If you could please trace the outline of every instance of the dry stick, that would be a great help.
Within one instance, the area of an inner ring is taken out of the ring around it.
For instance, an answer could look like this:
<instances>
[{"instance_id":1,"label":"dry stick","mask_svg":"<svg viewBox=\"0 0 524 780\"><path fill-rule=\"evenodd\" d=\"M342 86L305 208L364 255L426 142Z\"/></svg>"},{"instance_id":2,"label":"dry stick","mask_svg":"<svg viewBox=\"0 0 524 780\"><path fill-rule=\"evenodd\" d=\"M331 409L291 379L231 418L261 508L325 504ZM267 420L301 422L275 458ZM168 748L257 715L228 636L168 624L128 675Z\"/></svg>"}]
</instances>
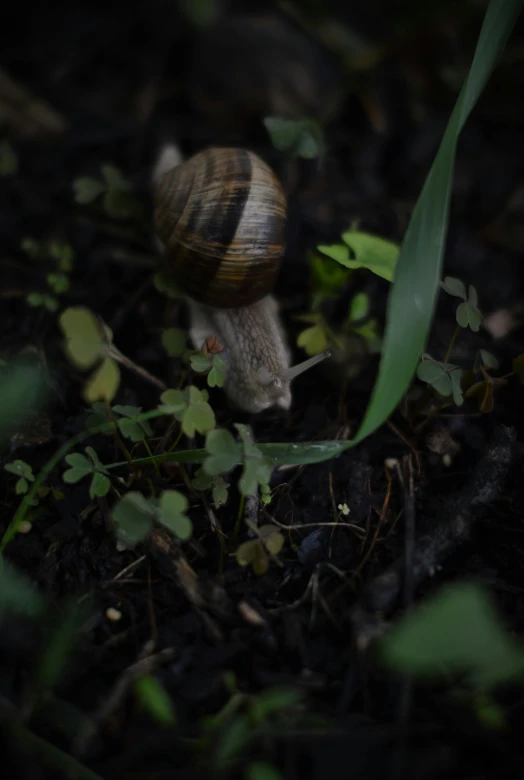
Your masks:
<instances>
[{"instance_id":1,"label":"dry stick","mask_svg":"<svg viewBox=\"0 0 524 780\"><path fill-rule=\"evenodd\" d=\"M475 520L499 494L516 453L516 433L514 428L499 426L496 430L485 454L480 458L472 478L461 491L446 498L442 503L439 510L440 522L436 523L432 532L415 538L411 570L413 589L417 588L425 579L433 575L448 555L469 538ZM351 611L350 619L353 625L358 646L365 647L375 635L382 633L383 625L382 617L393 610L401 593L404 580L405 559L404 555L376 578L366 587L360 600Z\"/></svg>"}]
</instances>

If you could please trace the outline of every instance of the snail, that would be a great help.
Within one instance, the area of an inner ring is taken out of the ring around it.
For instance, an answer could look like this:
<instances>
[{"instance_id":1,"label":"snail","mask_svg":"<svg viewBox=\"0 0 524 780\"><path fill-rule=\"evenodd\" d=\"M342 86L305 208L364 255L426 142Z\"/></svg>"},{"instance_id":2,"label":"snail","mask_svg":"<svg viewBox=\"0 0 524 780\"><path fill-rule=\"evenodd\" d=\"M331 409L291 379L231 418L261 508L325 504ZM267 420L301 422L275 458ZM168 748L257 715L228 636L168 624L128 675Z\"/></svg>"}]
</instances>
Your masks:
<instances>
[{"instance_id":1,"label":"snail","mask_svg":"<svg viewBox=\"0 0 524 780\"><path fill-rule=\"evenodd\" d=\"M247 412L256 413L272 407L290 408L292 399L290 383L296 376L322 360L326 355L315 356L294 367L290 367L291 356L275 298L271 294L285 249L286 199L278 179L267 164L251 151L234 148L212 148L198 153L184 162L177 147L168 144L162 151L153 171L154 227L167 267L185 296L190 315L190 337L196 350L215 338L223 348L222 356L228 366L224 389L231 403Z\"/></svg>"}]
</instances>

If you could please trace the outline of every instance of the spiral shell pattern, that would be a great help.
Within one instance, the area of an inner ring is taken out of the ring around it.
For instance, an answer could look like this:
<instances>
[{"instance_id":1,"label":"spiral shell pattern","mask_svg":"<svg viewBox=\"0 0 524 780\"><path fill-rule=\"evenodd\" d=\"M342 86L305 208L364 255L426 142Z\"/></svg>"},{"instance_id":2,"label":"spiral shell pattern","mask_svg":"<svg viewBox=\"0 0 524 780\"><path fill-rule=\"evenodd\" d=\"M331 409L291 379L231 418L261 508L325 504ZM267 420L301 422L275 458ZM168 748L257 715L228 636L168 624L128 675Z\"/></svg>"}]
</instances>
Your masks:
<instances>
[{"instance_id":1,"label":"spiral shell pattern","mask_svg":"<svg viewBox=\"0 0 524 780\"><path fill-rule=\"evenodd\" d=\"M218 308L239 308L260 300L272 291L285 247L286 199L277 177L257 155L247 150L230 148L213 148L199 153L159 178L155 186L155 229L165 248L165 258L178 286L194 300Z\"/></svg>"}]
</instances>

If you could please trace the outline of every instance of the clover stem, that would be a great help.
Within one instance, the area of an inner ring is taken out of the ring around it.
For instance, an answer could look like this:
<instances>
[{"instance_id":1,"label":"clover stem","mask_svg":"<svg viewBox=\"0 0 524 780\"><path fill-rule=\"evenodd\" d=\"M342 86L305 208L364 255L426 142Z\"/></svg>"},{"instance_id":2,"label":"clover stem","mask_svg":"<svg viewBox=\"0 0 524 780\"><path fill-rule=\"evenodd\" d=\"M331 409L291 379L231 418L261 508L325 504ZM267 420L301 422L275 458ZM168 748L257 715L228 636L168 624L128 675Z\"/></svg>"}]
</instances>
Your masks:
<instances>
[{"instance_id":1,"label":"clover stem","mask_svg":"<svg viewBox=\"0 0 524 780\"><path fill-rule=\"evenodd\" d=\"M233 536L233 542L234 546L236 546L240 529L242 519L244 514L245 496L241 495L240 503L239 504L239 508L236 521Z\"/></svg>"},{"instance_id":2,"label":"clover stem","mask_svg":"<svg viewBox=\"0 0 524 780\"><path fill-rule=\"evenodd\" d=\"M447 363L449 360L456 340L461 327L457 324L455 328L454 332L449 344L443 363Z\"/></svg>"},{"instance_id":3,"label":"clover stem","mask_svg":"<svg viewBox=\"0 0 524 780\"><path fill-rule=\"evenodd\" d=\"M106 398L105 403L106 411L106 415L109 421L115 423L114 431L113 431L115 440L118 447L119 447L128 463L129 468L134 472L134 467L132 463L132 458L123 441L120 436L118 427L117 422L114 418L110 404Z\"/></svg>"},{"instance_id":4,"label":"clover stem","mask_svg":"<svg viewBox=\"0 0 524 780\"><path fill-rule=\"evenodd\" d=\"M173 443L170 447L170 448L165 452L170 453L175 449L179 442L182 436L183 432L182 426L179 432Z\"/></svg>"},{"instance_id":5,"label":"clover stem","mask_svg":"<svg viewBox=\"0 0 524 780\"><path fill-rule=\"evenodd\" d=\"M153 463L157 476L160 476L160 470L151 450L146 438L144 438L143 441L144 446L149 456L153 461Z\"/></svg>"}]
</instances>

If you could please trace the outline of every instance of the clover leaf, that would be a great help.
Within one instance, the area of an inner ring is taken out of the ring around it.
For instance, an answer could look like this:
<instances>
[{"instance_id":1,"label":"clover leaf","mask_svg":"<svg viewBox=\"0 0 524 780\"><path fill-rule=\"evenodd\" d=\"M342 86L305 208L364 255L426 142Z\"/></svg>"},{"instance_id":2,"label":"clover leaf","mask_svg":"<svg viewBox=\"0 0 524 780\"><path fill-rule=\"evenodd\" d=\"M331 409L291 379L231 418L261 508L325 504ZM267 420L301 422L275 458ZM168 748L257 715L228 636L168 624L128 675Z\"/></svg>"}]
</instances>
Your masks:
<instances>
[{"instance_id":1,"label":"clover leaf","mask_svg":"<svg viewBox=\"0 0 524 780\"><path fill-rule=\"evenodd\" d=\"M396 244L379 237L353 229L349 229L341 235L344 244L322 245L317 247L318 251L335 260L345 267L350 269L365 268L388 281L393 281L396 266L400 250Z\"/></svg>"},{"instance_id":2,"label":"clover leaf","mask_svg":"<svg viewBox=\"0 0 524 780\"><path fill-rule=\"evenodd\" d=\"M206 449L209 454L203 463L203 471L207 474L211 476L227 473L237 466L241 461L241 448L230 432L224 429L219 429L209 432L206 438Z\"/></svg>"},{"instance_id":3,"label":"clover leaf","mask_svg":"<svg viewBox=\"0 0 524 780\"><path fill-rule=\"evenodd\" d=\"M294 120L275 117L265 117L264 124L276 149L287 152L293 156L308 159L313 159L325 153L325 142L322 128L318 122L309 119L301 120Z\"/></svg>"},{"instance_id":4,"label":"clover leaf","mask_svg":"<svg viewBox=\"0 0 524 780\"><path fill-rule=\"evenodd\" d=\"M207 402L207 394L194 386L190 386L182 391L178 390L166 390L161 397L162 405L159 407L169 414L173 414L177 420L181 422L183 432L192 439L196 432L206 434L215 427L215 418L213 410Z\"/></svg>"},{"instance_id":5,"label":"clover leaf","mask_svg":"<svg viewBox=\"0 0 524 780\"><path fill-rule=\"evenodd\" d=\"M328 347L328 337L325 325L321 322L318 323L300 332L297 338L297 346L302 347L308 355L313 356L326 351Z\"/></svg>"},{"instance_id":6,"label":"clover leaf","mask_svg":"<svg viewBox=\"0 0 524 780\"><path fill-rule=\"evenodd\" d=\"M164 491L160 499L158 521L167 528L178 538L183 541L189 539L193 530L191 521L185 513L188 507L188 502L186 496L175 490Z\"/></svg>"},{"instance_id":7,"label":"clover leaf","mask_svg":"<svg viewBox=\"0 0 524 780\"><path fill-rule=\"evenodd\" d=\"M447 276L444 280L440 282L440 286L444 291L453 296L460 298L464 301L468 300L467 299L466 289L464 283L459 279L452 277Z\"/></svg>"},{"instance_id":8,"label":"clover leaf","mask_svg":"<svg viewBox=\"0 0 524 780\"><path fill-rule=\"evenodd\" d=\"M22 495L28 492L29 486L29 482L33 482L35 478L32 471L32 467L22 460L15 460L14 462L5 464L4 469L8 472L17 475L19 478L16 483L15 488L15 493L18 495Z\"/></svg>"},{"instance_id":9,"label":"clover leaf","mask_svg":"<svg viewBox=\"0 0 524 780\"><path fill-rule=\"evenodd\" d=\"M427 358L420 363L417 369L417 377L421 380L432 386L440 395L447 396L452 395L455 404L459 406L463 404L463 399L461 385L462 371L459 367L452 364L435 361L431 358Z\"/></svg>"},{"instance_id":10,"label":"clover leaf","mask_svg":"<svg viewBox=\"0 0 524 780\"><path fill-rule=\"evenodd\" d=\"M170 357L180 357L184 353L187 340L187 332L181 329L172 327L174 328L169 328L163 331L161 341L164 348Z\"/></svg>"},{"instance_id":11,"label":"clover leaf","mask_svg":"<svg viewBox=\"0 0 524 780\"><path fill-rule=\"evenodd\" d=\"M211 490L212 492L214 507L218 508L226 503L228 498L228 490L229 485L225 481L222 476L218 475L213 476L205 473L203 469L201 468L196 471L195 476L190 483L196 490L203 491Z\"/></svg>"},{"instance_id":12,"label":"clover leaf","mask_svg":"<svg viewBox=\"0 0 524 780\"><path fill-rule=\"evenodd\" d=\"M155 506L141 493L137 491L129 491L113 506L112 517L116 528L117 538L120 544L128 548L132 548L146 537L150 532L153 526L153 522L156 512Z\"/></svg>"},{"instance_id":13,"label":"clover leaf","mask_svg":"<svg viewBox=\"0 0 524 780\"><path fill-rule=\"evenodd\" d=\"M147 436L151 436L153 431L148 420L140 420L136 419L142 410L142 407L137 407L122 405L115 405L111 411L123 416L118 421L118 426L123 436L134 442L143 441Z\"/></svg>"},{"instance_id":14,"label":"clover leaf","mask_svg":"<svg viewBox=\"0 0 524 780\"><path fill-rule=\"evenodd\" d=\"M87 457L79 453L72 453L66 456L65 459L70 468L65 471L62 476L64 482L71 484L75 484L79 482L87 476L92 475L89 491L89 497L92 499L105 496L109 491L111 484L107 475L108 471L100 461L96 452L92 447L86 447L85 450Z\"/></svg>"},{"instance_id":15,"label":"clover leaf","mask_svg":"<svg viewBox=\"0 0 524 780\"><path fill-rule=\"evenodd\" d=\"M272 555L277 555L283 547L284 541L284 537L276 526L270 524L259 527L258 531L258 535L256 539L250 540L240 545L236 551L235 556L237 561L240 566L246 566L251 564L255 574L262 574L266 572L269 566L269 557L268 553Z\"/></svg>"}]
</instances>

